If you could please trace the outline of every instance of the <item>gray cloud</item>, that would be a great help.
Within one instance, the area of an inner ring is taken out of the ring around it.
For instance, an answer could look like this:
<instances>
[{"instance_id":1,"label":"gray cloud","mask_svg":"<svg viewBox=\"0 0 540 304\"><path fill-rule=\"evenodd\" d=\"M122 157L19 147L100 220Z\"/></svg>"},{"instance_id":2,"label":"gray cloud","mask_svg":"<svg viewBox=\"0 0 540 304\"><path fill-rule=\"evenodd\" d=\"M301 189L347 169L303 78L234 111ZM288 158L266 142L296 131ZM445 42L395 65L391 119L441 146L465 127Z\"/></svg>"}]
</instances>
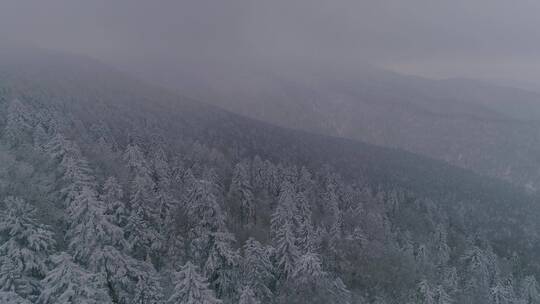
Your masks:
<instances>
[{"instance_id":1,"label":"gray cloud","mask_svg":"<svg viewBox=\"0 0 540 304\"><path fill-rule=\"evenodd\" d=\"M47 0L1 0L0 5L0 37L26 41L45 47L87 54L112 63L170 66L171 62L177 63L219 61L241 62L245 60L292 60L301 58L345 64L368 62L407 72L439 77L461 76L487 78L511 78L540 83L540 2L531 0L462 0L444 1L422 0L133 0Z\"/></svg>"}]
</instances>

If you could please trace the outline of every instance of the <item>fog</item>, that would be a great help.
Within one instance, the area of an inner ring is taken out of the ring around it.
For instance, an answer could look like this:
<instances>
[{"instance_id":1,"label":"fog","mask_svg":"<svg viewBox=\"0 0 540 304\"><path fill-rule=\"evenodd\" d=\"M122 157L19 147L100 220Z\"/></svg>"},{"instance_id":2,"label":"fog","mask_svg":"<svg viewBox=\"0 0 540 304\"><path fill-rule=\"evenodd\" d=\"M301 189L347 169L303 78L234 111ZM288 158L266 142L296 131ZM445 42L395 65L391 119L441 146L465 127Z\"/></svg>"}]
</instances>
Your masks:
<instances>
[{"instance_id":1,"label":"fog","mask_svg":"<svg viewBox=\"0 0 540 304\"><path fill-rule=\"evenodd\" d=\"M166 77L179 69L196 69L200 66L223 62L239 65L249 62L265 63L294 61L299 59L345 66L369 63L406 73L438 78L463 77L487 79L523 85L540 83L540 23L537 17L540 10L540 2L531 0L508 1L502 0L458 0L454 1L402 0L361 1L349 0L275 0L271 1L251 0L180 0L144 1L140 0L94 1L54 0L48 1L26 0L1 0L0 5L0 36L4 40L16 40L48 48L86 54L123 68L138 72L145 77Z\"/></svg>"}]
</instances>

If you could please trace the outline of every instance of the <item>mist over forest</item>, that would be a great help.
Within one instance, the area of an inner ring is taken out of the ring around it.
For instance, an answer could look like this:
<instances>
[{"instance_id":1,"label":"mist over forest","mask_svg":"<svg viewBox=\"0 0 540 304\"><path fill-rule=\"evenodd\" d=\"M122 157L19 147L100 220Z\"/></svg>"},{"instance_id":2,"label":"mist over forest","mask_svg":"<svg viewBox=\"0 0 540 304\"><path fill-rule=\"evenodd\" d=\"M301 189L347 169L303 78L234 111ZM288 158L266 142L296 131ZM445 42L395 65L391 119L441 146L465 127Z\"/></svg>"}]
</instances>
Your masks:
<instances>
[{"instance_id":1,"label":"mist over forest","mask_svg":"<svg viewBox=\"0 0 540 304\"><path fill-rule=\"evenodd\" d=\"M294 0L68 1L1 0L0 5L0 304L534 304L540 304L540 27L536 1L462 0L441 3L425 0L351 1Z\"/></svg>"}]
</instances>

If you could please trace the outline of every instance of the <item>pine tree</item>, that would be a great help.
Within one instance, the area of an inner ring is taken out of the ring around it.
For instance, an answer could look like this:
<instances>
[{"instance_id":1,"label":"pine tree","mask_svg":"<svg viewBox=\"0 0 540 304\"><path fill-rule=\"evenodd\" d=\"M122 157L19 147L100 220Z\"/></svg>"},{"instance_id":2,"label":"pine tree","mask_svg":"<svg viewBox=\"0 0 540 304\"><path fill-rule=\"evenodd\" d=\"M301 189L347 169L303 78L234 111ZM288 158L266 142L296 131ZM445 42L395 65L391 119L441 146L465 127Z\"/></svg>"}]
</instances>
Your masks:
<instances>
[{"instance_id":1,"label":"pine tree","mask_svg":"<svg viewBox=\"0 0 540 304\"><path fill-rule=\"evenodd\" d=\"M334 278L322 269L322 263L319 255L312 252L308 252L300 257L298 261L297 266L291 280L289 289L290 288L296 291L293 294L300 302L304 299L310 299L314 303L348 303L350 295L346 287L338 277Z\"/></svg>"},{"instance_id":2,"label":"pine tree","mask_svg":"<svg viewBox=\"0 0 540 304\"><path fill-rule=\"evenodd\" d=\"M449 304L453 303L453 300L452 299L445 290L443 286L441 285L439 285L436 289L434 293L434 296L435 304Z\"/></svg>"},{"instance_id":3,"label":"pine tree","mask_svg":"<svg viewBox=\"0 0 540 304\"><path fill-rule=\"evenodd\" d=\"M273 269L267 250L257 241L252 238L248 239L243 247L244 252L242 276L244 280L244 284L250 287L250 288L255 294L256 298L265 302L270 300L273 294L269 287L273 280L274 280Z\"/></svg>"},{"instance_id":4,"label":"pine tree","mask_svg":"<svg viewBox=\"0 0 540 304\"><path fill-rule=\"evenodd\" d=\"M123 189L115 177L110 177L104 182L102 191L101 198L105 205L105 215L110 219L108 220L118 226L122 226L125 225L128 215L128 211L123 201Z\"/></svg>"},{"instance_id":5,"label":"pine tree","mask_svg":"<svg viewBox=\"0 0 540 304\"><path fill-rule=\"evenodd\" d=\"M435 304L435 296L431 287L427 280L421 280L418 284L417 286L416 297L415 296L416 302L414 303L421 304Z\"/></svg>"},{"instance_id":6,"label":"pine tree","mask_svg":"<svg viewBox=\"0 0 540 304\"><path fill-rule=\"evenodd\" d=\"M47 227L37 222L35 218L36 214L36 210L29 204L19 198L9 197L4 201L5 209L0 215L0 232L2 244L0 246L0 289L6 291L14 291L24 298L32 298L39 294L39 281L47 273L48 269L47 262L55 243L52 234Z\"/></svg>"},{"instance_id":7,"label":"pine tree","mask_svg":"<svg viewBox=\"0 0 540 304\"><path fill-rule=\"evenodd\" d=\"M84 158L77 144L67 139L63 135L56 133L47 144L46 149L50 157L57 162L61 176L62 186L59 192L64 203L64 207L69 207L72 202L82 189L84 187L94 188L96 186L94 178L88 162Z\"/></svg>"},{"instance_id":8,"label":"pine tree","mask_svg":"<svg viewBox=\"0 0 540 304\"><path fill-rule=\"evenodd\" d=\"M279 280L286 281L294 273L299 256L299 251L296 245L296 241L294 237L293 231L293 227L291 223L287 222L276 232L275 242L276 246L276 250L275 252L277 260L277 264L278 276Z\"/></svg>"},{"instance_id":9,"label":"pine tree","mask_svg":"<svg viewBox=\"0 0 540 304\"><path fill-rule=\"evenodd\" d=\"M210 239L210 246L208 254L208 257L204 266L204 271L213 290L215 290L218 297L222 299L229 299L233 298L238 288L239 274L239 262L240 258L237 252L231 248L235 238L230 233L224 232L216 232L211 234Z\"/></svg>"},{"instance_id":10,"label":"pine tree","mask_svg":"<svg viewBox=\"0 0 540 304\"><path fill-rule=\"evenodd\" d=\"M211 289L209 289L207 282L197 271L196 266L189 262L183 266L181 270L176 276L174 291L169 300L168 303L173 304L217 304L222 302L220 300L216 299Z\"/></svg>"},{"instance_id":11,"label":"pine tree","mask_svg":"<svg viewBox=\"0 0 540 304\"><path fill-rule=\"evenodd\" d=\"M132 247L134 254L139 257L145 258L155 252L160 252L162 245L161 237L157 228L159 224L159 213L155 192L155 184L152 179L149 171L144 160L133 156L129 156L136 159L131 159L127 156L129 168L133 168L134 176L131 182L131 190L129 203L131 208L130 215L127 219L126 227L126 231L129 231L128 236L128 240ZM130 152L136 155L138 153ZM127 151L126 155L130 155Z\"/></svg>"},{"instance_id":12,"label":"pine tree","mask_svg":"<svg viewBox=\"0 0 540 304\"><path fill-rule=\"evenodd\" d=\"M236 165L234 169L231 183L228 195L228 198L232 205L237 206L240 222L244 225L252 225L256 223L256 218L254 202L254 198L250 181L249 169L245 161Z\"/></svg>"},{"instance_id":13,"label":"pine tree","mask_svg":"<svg viewBox=\"0 0 540 304\"><path fill-rule=\"evenodd\" d=\"M72 221L68 230L66 236L69 241L68 245L75 258L77 261L91 266L96 264L101 256L100 251L106 246L113 246L121 249L127 247L123 235L122 229L108 221L104 212L103 203L98 200L97 195L94 190L87 187L84 187L74 201L68 208L67 213Z\"/></svg>"},{"instance_id":14,"label":"pine tree","mask_svg":"<svg viewBox=\"0 0 540 304\"><path fill-rule=\"evenodd\" d=\"M459 279L457 271L458 270L454 267L449 267L444 269L443 274L442 285L444 286L445 290L447 290L452 293L458 290Z\"/></svg>"},{"instance_id":15,"label":"pine tree","mask_svg":"<svg viewBox=\"0 0 540 304\"><path fill-rule=\"evenodd\" d=\"M433 248L435 256L435 261L437 265L443 266L447 264L450 258L450 249L447 243L447 235L446 230L443 225L438 225L435 232L433 239L434 248Z\"/></svg>"},{"instance_id":16,"label":"pine tree","mask_svg":"<svg viewBox=\"0 0 540 304\"><path fill-rule=\"evenodd\" d=\"M13 292L0 291L0 303L13 304L31 304L31 302L19 296L17 293Z\"/></svg>"},{"instance_id":17,"label":"pine tree","mask_svg":"<svg viewBox=\"0 0 540 304\"><path fill-rule=\"evenodd\" d=\"M460 259L465 262L466 272L465 276L466 278L466 284L465 289L471 291L478 291L482 292L488 289L489 285L489 274L488 263L487 258L483 251L478 246L474 246L465 251L464 256Z\"/></svg>"},{"instance_id":18,"label":"pine tree","mask_svg":"<svg viewBox=\"0 0 540 304\"><path fill-rule=\"evenodd\" d=\"M53 257L53 261L55 266L42 281L43 286L43 290L36 303L43 304L104 304L112 302L103 286L103 282L100 277L88 272L75 263L67 253L62 253Z\"/></svg>"},{"instance_id":19,"label":"pine tree","mask_svg":"<svg viewBox=\"0 0 540 304\"><path fill-rule=\"evenodd\" d=\"M164 303L162 297L163 291L158 283L158 279L152 272L142 273L139 275L135 289L135 293L131 302L129 303L136 304L159 304Z\"/></svg>"},{"instance_id":20,"label":"pine tree","mask_svg":"<svg viewBox=\"0 0 540 304\"><path fill-rule=\"evenodd\" d=\"M27 106L17 99L13 99L9 104L7 111L7 120L6 125L4 131L4 136L11 144L15 146L32 139L31 138L31 133L33 129L34 119L30 111Z\"/></svg>"},{"instance_id":21,"label":"pine tree","mask_svg":"<svg viewBox=\"0 0 540 304\"><path fill-rule=\"evenodd\" d=\"M262 303L258 300L253 291L249 286L246 286L241 289L240 293L239 304L259 304Z\"/></svg>"},{"instance_id":22,"label":"pine tree","mask_svg":"<svg viewBox=\"0 0 540 304\"><path fill-rule=\"evenodd\" d=\"M322 270L322 264L319 256L314 253L310 252L301 256L298 260L297 266L294 272L293 277L296 282L301 284L311 282L318 283L322 281L327 274Z\"/></svg>"},{"instance_id":23,"label":"pine tree","mask_svg":"<svg viewBox=\"0 0 540 304\"><path fill-rule=\"evenodd\" d=\"M295 201L294 216L295 229L295 233L297 240L297 244L299 249L302 253L306 253L315 250L316 243L312 221L312 213L310 204L305 194L301 192L298 193Z\"/></svg>"},{"instance_id":24,"label":"pine tree","mask_svg":"<svg viewBox=\"0 0 540 304\"><path fill-rule=\"evenodd\" d=\"M49 140L49 135L42 124L40 122L35 128L33 135L33 141L34 149L35 149L39 152L45 152L46 150L46 146Z\"/></svg>"},{"instance_id":25,"label":"pine tree","mask_svg":"<svg viewBox=\"0 0 540 304\"><path fill-rule=\"evenodd\" d=\"M225 222L225 215L217 201L216 197L213 191L213 184L207 181L199 180L194 182L187 196L185 204L186 212L187 216L190 221L189 226L188 237L190 245L190 255L200 265L204 265L209 254L209 250L213 245L212 234L219 232L227 233Z\"/></svg>"},{"instance_id":26,"label":"pine tree","mask_svg":"<svg viewBox=\"0 0 540 304\"><path fill-rule=\"evenodd\" d=\"M499 281L496 285L491 288L490 289L490 299L491 303L496 304L508 304L513 303L511 295L507 287L505 286L500 282Z\"/></svg>"},{"instance_id":27,"label":"pine tree","mask_svg":"<svg viewBox=\"0 0 540 304\"><path fill-rule=\"evenodd\" d=\"M540 304L540 293L536 279L533 275L529 275L524 278L521 284L521 288L520 292L521 296L525 301L526 304Z\"/></svg>"},{"instance_id":28,"label":"pine tree","mask_svg":"<svg viewBox=\"0 0 540 304\"><path fill-rule=\"evenodd\" d=\"M294 218L293 214L294 202L294 189L290 183L284 183L280 195L278 205L272 216L271 223L271 227L274 237L275 253L277 264L278 280L285 281L293 274L300 253L297 247L297 241L294 232Z\"/></svg>"},{"instance_id":29,"label":"pine tree","mask_svg":"<svg viewBox=\"0 0 540 304\"><path fill-rule=\"evenodd\" d=\"M152 164L154 175L154 179L156 182L155 198L156 202L155 204L158 211L157 219L157 229L165 238L168 233L168 228L171 224L172 214L176 204L177 204L171 192L172 172L165 152L160 146L155 152L152 159Z\"/></svg>"}]
</instances>

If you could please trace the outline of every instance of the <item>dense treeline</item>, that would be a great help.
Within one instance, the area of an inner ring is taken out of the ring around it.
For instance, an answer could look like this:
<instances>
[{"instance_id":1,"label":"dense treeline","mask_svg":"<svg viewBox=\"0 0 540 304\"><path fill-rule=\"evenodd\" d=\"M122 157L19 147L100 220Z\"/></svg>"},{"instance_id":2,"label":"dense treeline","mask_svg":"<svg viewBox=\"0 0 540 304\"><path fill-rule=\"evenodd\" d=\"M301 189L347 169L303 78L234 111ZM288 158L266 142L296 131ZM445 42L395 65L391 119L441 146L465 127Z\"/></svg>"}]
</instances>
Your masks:
<instances>
[{"instance_id":1,"label":"dense treeline","mask_svg":"<svg viewBox=\"0 0 540 304\"><path fill-rule=\"evenodd\" d=\"M3 206L0 221L0 300L9 303L380 303L540 303L540 295L530 254L493 242L493 228L485 229L474 218L480 211L467 201L439 201L399 187L379 187L364 180L345 177L330 165L311 166L292 160L282 162L243 152L241 144L230 142L225 150L208 145L195 138L181 136L165 139L159 125L149 120L146 125L119 117L117 126L107 121L83 122L57 104L3 94L0 100L0 196ZM525 227L519 242L535 242L536 234ZM501 231L512 236L514 232Z\"/></svg>"}]
</instances>

